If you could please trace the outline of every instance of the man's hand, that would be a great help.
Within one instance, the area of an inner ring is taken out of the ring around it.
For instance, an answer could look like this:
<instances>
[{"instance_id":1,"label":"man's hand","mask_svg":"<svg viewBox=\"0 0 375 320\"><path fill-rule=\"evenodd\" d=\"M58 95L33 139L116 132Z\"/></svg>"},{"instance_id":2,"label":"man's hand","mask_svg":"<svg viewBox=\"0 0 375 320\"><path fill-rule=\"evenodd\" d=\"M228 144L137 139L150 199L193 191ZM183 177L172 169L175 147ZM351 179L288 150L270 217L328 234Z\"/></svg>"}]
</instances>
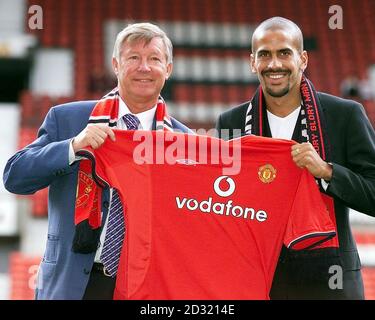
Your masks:
<instances>
[{"instance_id":1,"label":"man's hand","mask_svg":"<svg viewBox=\"0 0 375 320\"><path fill-rule=\"evenodd\" d=\"M321 178L327 181L330 181L332 177L332 166L323 160L321 158L314 148L310 143L304 143L300 144L296 144L292 146L291 150L291 154L294 161L298 167L302 168L306 168L313 176L317 178Z\"/></svg>"},{"instance_id":2,"label":"man's hand","mask_svg":"<svg viewBox=\"0 0 375 320\"><path fill-rule=\"evenodd\" d=\"M113 130L109 126L102 124L90 124L77 135L72 141L72 145L74 152L78 151L78 150L89 146L95 149L99 148L103 144L105 140L109 135L112 141L115 141L115 135Z\"/></svg>"}]
</instances>

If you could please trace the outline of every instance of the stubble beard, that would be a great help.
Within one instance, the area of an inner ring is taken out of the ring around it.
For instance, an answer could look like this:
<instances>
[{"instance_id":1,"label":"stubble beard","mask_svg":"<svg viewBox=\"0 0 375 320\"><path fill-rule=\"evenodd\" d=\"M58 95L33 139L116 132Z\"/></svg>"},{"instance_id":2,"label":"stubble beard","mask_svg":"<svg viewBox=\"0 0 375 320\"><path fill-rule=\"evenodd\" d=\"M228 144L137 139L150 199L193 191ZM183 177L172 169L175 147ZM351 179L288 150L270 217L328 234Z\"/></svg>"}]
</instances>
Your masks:
<instances>
[{"instance_id":1,"label":"stubble beard","mask_svg":"<svg viewBox=\"0 0 375 320\"><path fill-rule=\"evenodd\" d=\"M289 84L281 90L275 91L268 87L266 87L266 92L271 96L277 98L282 97L289 93L290 89Z\"/></svg>"}]
</instances>

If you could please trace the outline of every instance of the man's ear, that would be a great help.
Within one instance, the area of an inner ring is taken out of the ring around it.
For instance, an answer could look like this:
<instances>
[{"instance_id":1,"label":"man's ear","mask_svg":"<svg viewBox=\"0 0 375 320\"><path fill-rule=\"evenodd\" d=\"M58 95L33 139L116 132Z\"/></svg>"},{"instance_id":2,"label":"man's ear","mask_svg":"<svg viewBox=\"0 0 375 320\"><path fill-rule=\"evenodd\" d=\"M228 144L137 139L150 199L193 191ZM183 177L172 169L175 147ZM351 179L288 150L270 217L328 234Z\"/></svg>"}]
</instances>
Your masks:
<instances>
[{"instance_id":1,"label":"man's ear","mask_svg":"<svg viewBox=\"0 0 375 320\"><path fill-rule=\"evenodd\" d=\"M303 73L307 67L308 63L308 56L307 51L304 50L301 54L301 66L300 68Z\"/></svg>"},{"instance_id":2,"label":"man's ear","mask_svg":"<svg viewBox=\"0 0 375 320\"><path fill-rule=\"evenodd\" d=\"M167 66L167 70L165 79L168 80L172 73L173 69L173 64L171 63L170 62Z\"/></svg>"},{"instance_id":3,"label":"man's ear","mask_svg":"<svg viewBox=\"0 0 375 320\"><path fill-rule=\"evenodd\" d=\"M250 56L250 64L251 70L253 73L257 73L255 66L255 58L253 53L251 53Z\"/></svg>"},{"instance_id":4,"label":"man's ear","mask_svg":"<svg viewBox=\"0 0 375 320\"><path fill-rule=\"evenodd\" d=\"M112 65L114 72L116 75L117 77L118 73L118 62L116 58L114 56L112 59Z\"/></svg>"}]
</instances>

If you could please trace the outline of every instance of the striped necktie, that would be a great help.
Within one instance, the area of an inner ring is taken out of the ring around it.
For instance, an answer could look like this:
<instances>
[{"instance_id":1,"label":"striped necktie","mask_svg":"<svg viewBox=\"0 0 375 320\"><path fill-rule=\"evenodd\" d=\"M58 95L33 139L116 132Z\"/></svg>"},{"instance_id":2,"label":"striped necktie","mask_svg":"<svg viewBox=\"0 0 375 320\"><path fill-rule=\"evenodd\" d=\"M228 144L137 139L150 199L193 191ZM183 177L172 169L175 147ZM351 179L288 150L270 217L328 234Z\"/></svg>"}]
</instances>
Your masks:
<instances>
[{"instance_id":1,"label":"striped necktie","mask_svg":"<svg viewBox=\"0 0 375 320\"><path fill-rule=\"evenodd\" d=\"M113 191L109 213L108 221L105 239L102 251L100 258L105 268L105 271L112 277L116 277L122 245L125 233L123 207L117 191L114 188ZM127 114L122 117L128 130L137 130L139 126L140 122L138 118L131 114Z\"/></svg>"}]
</instances>

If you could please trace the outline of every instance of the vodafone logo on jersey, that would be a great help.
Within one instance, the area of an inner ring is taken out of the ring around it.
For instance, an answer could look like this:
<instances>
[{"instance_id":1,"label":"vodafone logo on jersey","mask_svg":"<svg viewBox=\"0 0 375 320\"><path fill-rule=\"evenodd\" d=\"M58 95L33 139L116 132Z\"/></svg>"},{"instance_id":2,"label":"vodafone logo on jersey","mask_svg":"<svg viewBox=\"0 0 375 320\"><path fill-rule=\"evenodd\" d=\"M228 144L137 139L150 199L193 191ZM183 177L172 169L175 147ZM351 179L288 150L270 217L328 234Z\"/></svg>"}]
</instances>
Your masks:
<instances>
[{"instance_id":1,"label":"vodafone logo on jersey","mask_svg":"<svg viewBox=\"0 0 375 320\"><path fill-rule=\"evenodd\" d=\"M233 194L235 190L235 183L233 179L227 176L222 176L218 178L217 178L214 183L214 190L216 193L217 194L222 197L227 197ZM222 181L226 181L228 185L228 186L227 190L225 190L221 189L221 183Z\"/></svg>"},{"instance_id":2,"label":"vodafone logo on jersey","mask_svg":"<svg viewBox=\"0 0 375 320\"><path fill-rule=\"evenodd\" d=\"M240 218L261 222L266 221L268 216L266 211L262 210L256 210L256 209L233 204L233 200L228 200L225 202L213 202L213 197L208 197L208 199L198 199L182 197L175 197L177 209L186 210L191 212L212 213L218 215ZM236 184L233 178L226 176L219 176L213 183L213 191L219 196L223 198L227 198L234 194L236 190Z\"/></svg>"}]
</instances>

